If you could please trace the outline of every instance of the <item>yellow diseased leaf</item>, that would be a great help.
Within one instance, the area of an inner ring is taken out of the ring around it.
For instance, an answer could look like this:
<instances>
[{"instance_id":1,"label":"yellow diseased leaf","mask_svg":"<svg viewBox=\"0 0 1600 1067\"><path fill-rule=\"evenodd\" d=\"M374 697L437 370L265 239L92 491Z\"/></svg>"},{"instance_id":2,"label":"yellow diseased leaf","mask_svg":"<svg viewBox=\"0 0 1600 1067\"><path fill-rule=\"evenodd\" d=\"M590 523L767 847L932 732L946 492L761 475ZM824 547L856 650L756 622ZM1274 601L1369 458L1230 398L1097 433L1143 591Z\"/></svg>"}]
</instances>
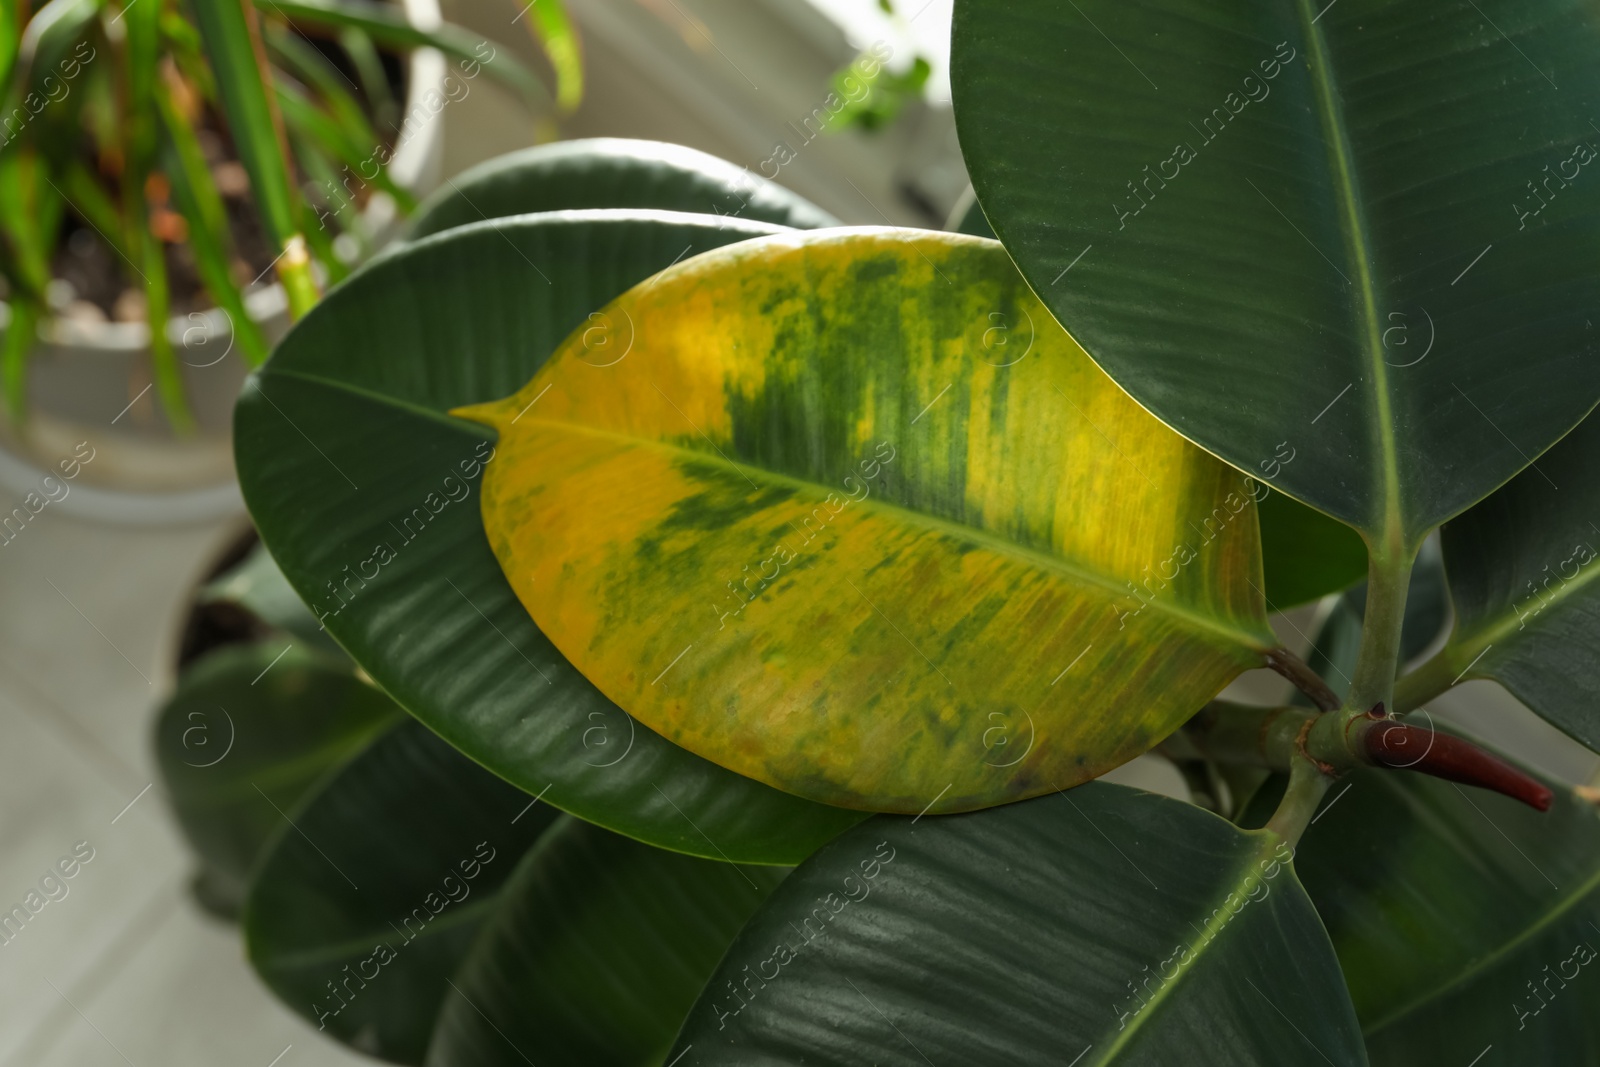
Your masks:
<instances>
[{"instance_id":1,"label":"yellow diseased leaf","mask_svg":"<svg viewBox=\"0 0 1600 1067\"><path fill-rule=\"evenodd\" d=\"M1121 392L1050 317L994 241L920 231L836 230L767 237L698 256L637 287L591 318L517 396L457 413L499 429L499 454L484 476L483 511L490 542L511 584L543 631L607 696L665 737L728 768L810 798L849 807L906 812L970 810L1077 784L1146 751L1276 643L1265 623L1258 528L1248 480L1170 431Z\"/></svg>"}]
</instances>

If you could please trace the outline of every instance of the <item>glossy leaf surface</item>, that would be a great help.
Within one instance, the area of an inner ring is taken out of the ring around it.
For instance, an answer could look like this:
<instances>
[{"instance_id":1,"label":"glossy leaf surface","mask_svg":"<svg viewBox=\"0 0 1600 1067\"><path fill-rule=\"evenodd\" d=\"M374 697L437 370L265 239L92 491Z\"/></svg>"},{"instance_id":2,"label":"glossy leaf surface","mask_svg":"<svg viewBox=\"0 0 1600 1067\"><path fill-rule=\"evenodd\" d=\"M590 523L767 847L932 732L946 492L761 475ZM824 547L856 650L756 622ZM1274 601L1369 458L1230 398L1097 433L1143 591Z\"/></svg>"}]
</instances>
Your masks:
<instances>
[{"instance_id":1,"label":"glossy leaf surface","mask_svg":"<svg viewBox=\"0 0 1600 1067\"><path fill-rule=\"evenodd\" d=\"M413 239L480 220L536 212L596 208L649 208L705 214L804 228L838 225L836 219L779 185L719 158L685 146L612 137L557 142L499 156L453 178L420 208L409 229Z\"/></svg>"},{"instance_id":2,"label":"glossy leaf surface","mask_svg":"<svg viewBox=\"0 0 1600 1067\"><path fill-rule=\"evenodd\" d=\"M242 489L262 536L290 581L345 649L403 706L480 763L558 807L620 832L669 848L744 862L794 863L859 817L802 801L724 770L642 728L607 700L551 647L508 586L486 540L474 491L495 450L482 428L444 414L450 407L502 397L528 379L565 336L611 299L687 253L774 231L768 225L658 212L581 212L480 224L412 244L356 273L289 334L244 392L235 414L235 445Z\"/></svg>"},{"instance_id":3,"label":"glossy leaf surface","mask_svg":"<svg viewBox=\"0 0 1600 1067\"><path fill-rule=\"evenodd\" d=\"M1251 472L1286 438L1300 455L1275 484L1395 550L1482 498L1574 426L1600 398L1592 293L1600 281L1600 214L1592 206L1600 139L1580 102L1600 92L1600 20L1583 0L1448 0L1422 5L1366 0L1216 3L1180 0L1147 3L957 0L951 78L962 145L983 210L1037 292L1097 361L1150 410L1202 446Z\"/></svg>"},{"instance_id":4,"label":"glossy leaf surface","mask_svg":"<svg viewBox=\"0 0 1600 1067\"><path fill-rule=\"evenodd\" d=\"M1600 459L1600 420L1590 418L1524 473L1445 528L1440 536L1458 623L1447 648L1396 693L1405 708L1419 696L1463 678L1488 678L1499 682L1535 712L1591 748L1600 750L1600 719L1595 702L1600 692L1600 594L1600 553L1600 490L1594 478Z\"/></svg>"},{"instance_id":5,"label":"glossy leaf surface","mask_svg":"<svg viewBox=\"0 0 1600 1067\"><path fill-rule=\"evenodd\" d=\"M299 811L255 875L244 917L247 950L257 973L287 1005L325 1032L370 1054L401 1063L421 1063L447 985L525 850L560 814L483 770L417 723L407 719L368 748Z\"/></svg>"},{"instance_id":6,"label":"glossy leaf surface","mask_svg":"<svg viewBox=\"0 0 1600 1067\"><path fill-rule=\"evenodd\" d=\"M1365 772L1352 776L1348 792L1326 808L1302 840L1297 866L1338 952L1375 1066L1400 1067L1436 1063L1588 1063L1600 1056L1600 1022L1593 1009L1600 929L1600 815L1559 786L1555 806L1545 814L1503 797L1414 774Z\"/></svg>"},{"instance_id":7,"label":"glossy leaf surface","mask_svg":"<svg viewBox=\"0 0 1600 1067\"><path fill-rule=\"evenodd\" d=\"M773 894L730 949L678 1038L679 1067L795 1064L912 1067L934 1064L1215 1065L1221 1067L1366 1064L1360 1036L1328 939L1274 835L1241 831L1189 804L1096 782L1074 791L979 813L926 819L876 818L842 836L798 868Z\"/></svg>"},{"instance_id":8,"label":"glossy leaf surface","mask_svg":"<svg viewBox=\"0 0 1600 1067\"><path fill-rule=\"evenodd\" d=\"M235 911L244 899L249 873L263 847L285 827L285 818L322 780L403 715L380 691L357 680L348 667L290 645L287 638L277 643L223 649L209 655L182 676L178 689L158 714L154 742L164 788L182 829L203 863L203 890L207 904L225 911Z\"/></svg>"},{"instance_id":9,"label":"glossy leaf surface","mask_svg":"<svg viewBox=\"0 0 1600 1067\"><path fill-rule=\"evenodd\" d=\"M427 1062L436 1066L513 1067L529 1062L597 1067L654 1067L661 1064L684 1018L735 935L787 872L784 868L735 866L658 850L567 816L527 855L502 894L503 902L454 979L456 994L447 996Z\"/></svg>"},{"instance_id":10,"label":"glossy leaf surface","mask_svg":"<svg viewBox=\"0 0 1600 1067\"><path fill-rule=\"evenodd\" d=\"M792 233L722 249L667 271L608 306L603 317L631 340L623 359L598 330L575 333L536 378L507 400L462 412L499 428L499 454L484 478L483 515L497 558L542 630L607 695L662 735L731 769L826 803L877 810L968 810L1079 783L1146 751L1274 644L1261 604L1258 538L1247 480L1178 437L1134 404L1054 325L995 242L927 230Z\"/></svg>"}]
</instances>

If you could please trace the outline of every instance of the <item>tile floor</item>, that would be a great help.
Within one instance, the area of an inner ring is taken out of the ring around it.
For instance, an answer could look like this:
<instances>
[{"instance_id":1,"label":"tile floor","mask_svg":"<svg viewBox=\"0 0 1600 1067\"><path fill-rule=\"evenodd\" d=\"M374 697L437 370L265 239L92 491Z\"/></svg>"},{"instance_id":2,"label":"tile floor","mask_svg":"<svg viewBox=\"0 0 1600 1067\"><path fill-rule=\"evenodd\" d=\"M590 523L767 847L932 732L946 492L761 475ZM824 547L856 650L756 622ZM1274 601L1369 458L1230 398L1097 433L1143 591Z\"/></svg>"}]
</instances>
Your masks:
<instances>
[{"instance_id":1,"label":"tile floor","mask_svg":"<svg viewBox=\"0 0 1600 1067\"><path fill-rule=\"evenodd\" d=\"M152 708L169 684L176 626L184 594L236 529L239 519L180 529L140 530L95 525L46 511L0 551L0 853L0 911L20 902L52 865L81 841L80 855L93 855L66 884L67 895L49 903L9 942L0 944L0 1065L7 1067L180 1067L324 1067L372 1062L322 1039L270 996L245 964L237 931L197 910L186 893L191 861L160 796L149 739Z\"/></svg>"}]
</instances>

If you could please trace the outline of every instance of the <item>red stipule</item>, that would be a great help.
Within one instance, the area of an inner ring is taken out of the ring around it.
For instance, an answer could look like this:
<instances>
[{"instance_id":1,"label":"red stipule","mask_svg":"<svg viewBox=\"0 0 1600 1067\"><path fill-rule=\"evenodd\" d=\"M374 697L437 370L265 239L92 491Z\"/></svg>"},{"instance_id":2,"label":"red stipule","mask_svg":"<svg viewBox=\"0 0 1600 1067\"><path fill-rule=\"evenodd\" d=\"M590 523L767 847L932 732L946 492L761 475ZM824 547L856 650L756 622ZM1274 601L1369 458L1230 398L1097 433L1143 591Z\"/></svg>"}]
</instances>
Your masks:
<instances>
[{"instance_id":1,"label":"red stipule","mask_svg":"<svg viewBox=\"0 0 1600 1067\"><path fill-rule=\"evenodd\" d=\"M1520 801L1542 812L1548 811L1553 801L1553 791L1537 780L1463 739L1444 733L1382 718L1380 707L1377 718L1365 732L1362 739L1366 753L1375 764L1394 769L1407 769L1461 784L1487 789Z\"/></svg>"}]
</instances>

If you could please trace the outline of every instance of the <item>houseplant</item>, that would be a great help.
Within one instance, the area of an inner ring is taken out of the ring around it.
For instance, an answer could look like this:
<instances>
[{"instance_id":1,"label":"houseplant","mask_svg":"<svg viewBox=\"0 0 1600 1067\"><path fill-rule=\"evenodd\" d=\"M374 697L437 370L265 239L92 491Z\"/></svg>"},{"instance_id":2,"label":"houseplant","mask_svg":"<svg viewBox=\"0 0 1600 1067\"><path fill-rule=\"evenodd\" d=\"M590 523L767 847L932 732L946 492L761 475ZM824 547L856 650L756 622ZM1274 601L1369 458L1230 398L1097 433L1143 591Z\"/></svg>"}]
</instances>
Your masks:
<instances>
[{"instance_id":1,"label":"houseplant","mask_svg":"<svg viewBox=\"0 0 1600 1067\"><path fill-rule=\"evenodd\" d=\"M377 1035L424 1003L437 1011L432 1062L1261 1063L1587 1062L1600 1040L1583 1000L1600 829L1583 792L1533 775L1423 716L1426 703L1469 676L1499 680L1555 726L1593 747L1592 486L1598 382L1586 359L1585 284L1600 254L1579 179L1595 153L1546 82L1583 90L1599 26L1576 4L1399 6L1075 7L962 0L954 30L956 112L978 198L1002 243L906 230L777 231L679 215L528 216L443 231L359 272L291 333L240 401L237 443L246 498L287 579L364 671L431 733L370 748L302 809L325 855L285 830L257 869L247 919L258 965L374 945L315 976L312 1021ZM1369 554L1365 591L1332 605L1313 669L1268 631L1257 506L1263 480L1360 532ZM457 971L388 943L446 934L490 827L523 854ZM1214 772L1216 812L1085 779L1155 745ZM1253 665L1290 677L1310 706L1259 708L1216 701L1223 683ZM649 874L582 835L608 833L697 858L693 872ZM1440 646L1437 573L1413 573L1425 539L1436 527L1455 624ZM1433 321L1450 353L1396 351L1392 323ZM1524 171L1540 180L1508 221L1477 210ZM1169 99L1219 102L1173 149ZM387 849L360 838L400 797L425 798L390 827ZM1528 355L1509 366L1500 351L1514 333ZM718 892L685 891L720 870ZM1486 245L1453 244L1476 225Z\"/></svg>"},{"instance_id":2,"label":"houseplant","mask_svg":"<svg viewBox=\"0 0 1600 1067\"><path fill-rule=\"evenodd\" d=\"M103 461L72 506L135 521L148 511L170 520L228 504L227 413L245 370L264 359L268 344L311 299L317 284L296 261L335 281L393 229L392 219L437 179L440 113L486 72L541 107L549 101L536 76L492 44L440 23L435 2L267 4L234 29L261 46L233 55L202 4L191 23L182 4L166 1L143 8L86 0L55 0L30 13L26 4L0 27L0 92L6 102L5 143L0 149L6 208L0 248L8 320L4 356L9 474L29 482L27 463L47 467L62 448L92 433ZM559 69L561 101L570 106L581 83L571 34L557 5L547 5L556 21L533 19L553 55L572 55ZM259 65L271 93L251 107L224 74L253 73ZM278 255L296 233L307 255ZM267 276L286 271L293 283L286 291ZM393 55L411 56L402 71Z\"/></svg>"}]
</instances>

